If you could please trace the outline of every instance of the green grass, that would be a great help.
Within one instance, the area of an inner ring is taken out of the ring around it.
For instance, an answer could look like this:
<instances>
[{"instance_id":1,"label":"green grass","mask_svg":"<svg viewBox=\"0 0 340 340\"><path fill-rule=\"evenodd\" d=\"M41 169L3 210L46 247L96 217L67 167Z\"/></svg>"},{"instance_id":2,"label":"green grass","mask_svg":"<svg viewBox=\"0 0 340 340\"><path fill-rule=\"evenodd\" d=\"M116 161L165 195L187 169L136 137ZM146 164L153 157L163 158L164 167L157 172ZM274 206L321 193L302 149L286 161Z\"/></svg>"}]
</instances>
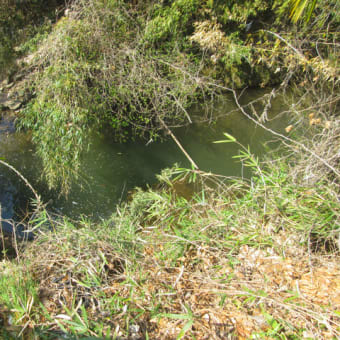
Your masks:
<instances>
[{"instance_id":1,"label":"green grass","mask_svg":"<svg viewBox=\"0 0 340 340\"><path fill-rule=\"evenodd\" d=\"M301 293L293 288L279 288L293 283L293 278L283 280L290 275L289 263L293 263L293 270L304 272L312 260L315 272L332 265L330 258L338 255L339 207L337 202L336 187L332 181L327 181L323 173L319 173L320 179L309 185L296 173L299 162L305 162L304 154L299 160L295 153L280 161L261 163L245 149L241 154L243 163L252 168L253 174L251 181L239 179L223 179L197 170L169 169L162 172L158 189L136 190L130 202L122 204L112 217L98 225L84 219L75 224L65 219L54 222L55 232L45 231L27 248L16 262L5 262L0 284L0 305L5 307L19 329L45 335L54 330L78 337L84 336L111 337L138 334L145 337L162 338L173 328L173 338L201 338L206 317L201 306L204 300L216 310L215 318L230 328L226 334L251 335L255 338L300 338L307 328L322 337L323 328L319 328L321 318L332 319L333 308L314 304L307 294L301 301ZM248 329L244 320L253 314L263 323L262 329L254 327ZM236 328L222 317L230 309L239 317ZM186 185L191 198L187 199L178 194L176 183ZM312 318L306 323L304 316L306 310ZM47 214L42 214L40 224L49 218ZM326 330L338 333L332 325ZM279 278L274 268L280 266ZM236 142L231 136L226 135L229 141ZM291 320L288 314L299 315ZM255 283L263 279L261 287ZM296 162L293 168L290 164L290 160ZM209 328L212 336L215 328Z\"/></svg>"},{"instance_id":2,"label":"green grass","mask_svg":"<svg viewBox=\"0 0 340 340\"><path fill-rule=\"evenodd\" d=\"M303 69L305 86L313 96L304 93L291 110L294 129L290 135L295 141L285 138L279 154L268 154L265 160L256 159L248 148L239 144L240 152L235 157L252 171L251 180L226 178L197 170L176 168L161 171L157 188L137 189L129 201L119 206L110 218L98 224L86 219L71 221L65 218L52 219L45 210L33 222L41 227L36 241L19 248L17 259L2 261L0 275L0 317L2 338L45 339L58 338L143 338L147 339L260 338L290 339L339 337L339 306L337 302L337 280L340 274L339 261L340 206L338 173L333 171L339 164L340 131L337 107L336 63L331 67L326 57L332 58L337 54L327 46L333 37L321 42L316 56L308 55L308 63L287 52L287 45L281 40L273 41L262 31L246 38L230 30L232 25L241 32L250 18L268 10L268 4L257 1L245 11L236 4L229 9L212 1L203 6L193 0L179 0L158 5L141 3L136 6L120 1L82 1L74 2L71 13L52 26L41 27L35 37L21 46L21 52L34 54L32 80L37 95L26 109L20 124L31 130L50 185L59 184L65 193L77 171L88 131L109 124L118 140L125 141L129 135L160 137L160 120L182 122L188 120L184 110L207 93L210 100L214 85L203 85L207 76L228 78L233 73L235 86L242 81L242 67L251 60L250 49L257 55L258 67L266 69L262 85L272 81L268 69L282 67L284 73ZM321 27L304 47L311 53L314 38L319 42ZM317 7L321 17L327 17L333 0L323 9ZM235 60L225 55L226 47L236 49ZM211 46L206 46L208 35L220 38ZM223 142L238 143L233 136L225 133ZM288 32L283 38L293 42L298 36ZM335 27L339 19L334 15L329 26ZM321 122L311 124L310 113ZM0 52L0 63L6 54L3 48Z\"/></svg>"}]
</instances>

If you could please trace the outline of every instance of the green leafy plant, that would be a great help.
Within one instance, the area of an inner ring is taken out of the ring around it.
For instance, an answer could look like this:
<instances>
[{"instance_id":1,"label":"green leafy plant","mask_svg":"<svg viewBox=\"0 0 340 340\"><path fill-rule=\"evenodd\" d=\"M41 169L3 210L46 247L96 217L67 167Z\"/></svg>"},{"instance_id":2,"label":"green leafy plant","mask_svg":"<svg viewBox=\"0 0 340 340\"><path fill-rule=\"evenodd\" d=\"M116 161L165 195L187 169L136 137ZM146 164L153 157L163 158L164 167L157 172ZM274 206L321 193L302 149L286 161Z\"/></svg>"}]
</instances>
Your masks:
<instances>
[{"instance_id":1,"label":"green leafy plant","mask_svg":"<svg viewBox=\"0 0 340 340\"><path fill-rule=\"evenodd\" d=\"M21 126L33 130L33 139L37 146L37 151L43 162L45 176L50 187L60 186L62 192L67 193L71 180L78 176L82 149L86 149L88 131L110 126L114 138L122 143L131 137L137 136L156 139L160 138L163 126L159 121L168 122L175 121L180 124L187 118L186 110L204 90L204 84L199 83L195 77L187 75L197 73L197 67L187 56L183 55L177 50L170 54L159 54L143 44L141 34L136 31L136 22L129 14L129 6L120 2L108 3L94 0L89 3L84 1L77 1L71 9L72 16L62 18L55 26L52 32L41 42L37 64L37 71L31 77L37 95L27 108L21 119ZM57 50L50 46L58 46Z\"/></svg>"}]
</instances>

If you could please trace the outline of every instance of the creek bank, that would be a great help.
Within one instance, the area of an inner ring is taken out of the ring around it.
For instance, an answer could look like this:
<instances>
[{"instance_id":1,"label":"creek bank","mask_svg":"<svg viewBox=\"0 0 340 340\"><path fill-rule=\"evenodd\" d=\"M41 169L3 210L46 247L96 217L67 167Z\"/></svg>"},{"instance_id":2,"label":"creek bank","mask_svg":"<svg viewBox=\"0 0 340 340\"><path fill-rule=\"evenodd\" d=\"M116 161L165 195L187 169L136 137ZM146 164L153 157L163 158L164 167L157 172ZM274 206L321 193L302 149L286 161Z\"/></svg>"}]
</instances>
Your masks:
<instances>
[{"instance_id":1,"label":"creek bank","mask_svg":"<svg viewBox=\"0 0 340 340\"><path fill-rule=\"evenodd\" d=\"M44 306L43 312L34 304L31 311L37 319L20 314L12 316L22 325L29 321L28 332L34 334L42 324L47 335L52 328L78 336L83 335L127 339L175 339L186 332L187 338L205 339L252 338L270 338L279 332L287 338L308 338L331 339L338 335L337 325L340 320L336 313L340 306L338 295L340 267L338 257L316 252L309 240L310 221L327 228L329 213L333 214L331 224L335 224L339 208L328 206L332 196L320 197L321 192L306 192L306 183L300 182L303 176L293 176L284 159L273 161L255 174L251 183L237 178L213 191L206 187L207 175L188 170L181 179L190 179L190 175L197 175L195 183L204 183L201 192L193 197L183 198L171 184L173 176L178 177L178 173L162 172L163 183L158 189L138 190L132 195L130 202L123 203L109 219L97 224L84 220L75 224L65 218L55 232L42 234L25 249L18 262L7 262L3 264L6 280L0 282L0 302L11 300L6 305L11 311L15 306L18 288L25 290L24 302L32 297ZM88 320L86 330L73 325L82 325L82 317ZM2 289L9 281L15 288L11 290ZM325 319L327 327L322 327ZM28 281L30 286L23 285Z\"/></svg>"},{"instance_id":2,"label":"creek bank","mask_svg":"<svg viewBox=\"0 0 340 340\"><path fill-rule=\"evenodd\" d=\"M8 77L8 78L4 79L0 84L0 112L7 110L16 111L22 108L32 97L31 93L26 89L25 90L23 85L25 76L24 73L18 72L12 76L12 79Z\"/></svg>"},{"instance_id":3,"label":"creek bank","mask_svg":"<svg viewBox=\"0 0 340 340\"><path fill-rule=\"evenodd\" d=\"M21 172L37 190L45 202L50 202L48 209L56 213L78 220L81 215L86 215L96 221L107 218L119 203L123 201L131 190L138 186L144 188L156 182L155 174L160 173L162 169L172 167L176 162L181 166L190 166L183 155L171 140L161 143L150 142L146 143L142 140L122 144L113 142L110 135L94 135L90 142L92 146L89 151L83 158L82 171L86 177L86 183L79 182L74 184L68 198L61 197L56 193L47 189L40 180L41 167L34 156L32 144L28 140L29 136L22 132L16 134L15 127L16 112L4 110L0 123L0 157L2 157ZM249 175L246 169L242 169L242 165L232 158L238 151L238 146L230 145L227 150L223 145L213 144L217 140L223 138L223 132L227 132L233 135L244 145L251 145L253 151L260 156L265 150L261 144L270 138L264 131L258 128L238 112L228 96L215 106L215 116L226 116L219 119L217 123L209 126L195 123L188 128L174 130L176 135L202 170L228 176ZM18 187L20 180L14 176L9 178L15 191L9 193L12 203L12 214L6 218L14 219L15 205L27 212L27 203L31 199L30 192L22 193L26 186ZM272 128L282 131L286 125L286 118L269 122ZM267 91L262 90L249 92L246 100L252 100L264 95ZM193 118L201 115L200 107L196 106L189 112ZM273 105L273 111L280 109L283 103L275 101ZM13 227L7 224L5 229L9 235L13 232ZM23 228L20 226L18 237L23 238ZM22 200L26 196L26 202L17 202ZM11 89L16 89L18 85L13 85ZM275 116L275 111L271 117ZM183 188L178 189L182 192ZM3 205L7 204L4 200Z\"/></svg>"}]
</instances>

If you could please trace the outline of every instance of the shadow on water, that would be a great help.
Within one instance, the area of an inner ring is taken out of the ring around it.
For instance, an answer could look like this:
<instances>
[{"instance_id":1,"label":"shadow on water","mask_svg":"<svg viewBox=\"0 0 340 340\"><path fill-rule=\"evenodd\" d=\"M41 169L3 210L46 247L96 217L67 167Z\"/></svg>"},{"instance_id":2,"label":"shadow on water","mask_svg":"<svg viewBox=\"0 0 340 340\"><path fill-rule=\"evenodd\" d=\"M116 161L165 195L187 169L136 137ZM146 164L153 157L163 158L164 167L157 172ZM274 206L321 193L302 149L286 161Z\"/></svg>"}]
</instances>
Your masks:
<instances>
[{"instance_id":1,"label":"shadow on water","mask_svg":"<svg viewBox=\"0 0 340 340\"><path fill-rule=\"evenodd\" d=\"M156 142L139 140L122 144L116 143L109 134L98 134L90 137L91 145L89 152L83 154L82 173L80 181L74 184L68 197L59 197L57 192L49 191L41 178L42 168L39 160L34 153L34 147L30 141L29 135L21 132L13 133L13 121L5 120L0 121L0 156L4 158L25 176L41 195L45 202L51 201L48 208L55 212L75 218L83 214L95 219L104 218L110 215L115 209L116 204L125 199L127 192L137 186L145 187L156 182L156 176L162 169L173 166L176 162L181 167L190 167L189 162L170 138L163 142ZM186 150L202 170L228 176L250 176L250 172L232 157L238 154L239 146L235 144L213 144L214 141L224 139L223 132L231 134L241 143L246 146L250 145L251 151L257 155L263 154L266 149L263 144L273 139L270 133L255 125L237 111L232 99L227 97L224 101L216 105L215 114L221 117L214 124L204 123L197 123L186 127L172 130ZM31 198L31 193L19 179L1 166L0 171L0 200L7 217L13 216L18 207L24 212L29 206L27 198ZM269 121L268 126L281 133L288 123L285 117ZM272 106L271 119L282 107L282 102L277 98ZM190 113L193 119L202 115L199 107L192 109ZM248 94L247 101L263 94L262 90Z\"/></svg>"}]
</instances>

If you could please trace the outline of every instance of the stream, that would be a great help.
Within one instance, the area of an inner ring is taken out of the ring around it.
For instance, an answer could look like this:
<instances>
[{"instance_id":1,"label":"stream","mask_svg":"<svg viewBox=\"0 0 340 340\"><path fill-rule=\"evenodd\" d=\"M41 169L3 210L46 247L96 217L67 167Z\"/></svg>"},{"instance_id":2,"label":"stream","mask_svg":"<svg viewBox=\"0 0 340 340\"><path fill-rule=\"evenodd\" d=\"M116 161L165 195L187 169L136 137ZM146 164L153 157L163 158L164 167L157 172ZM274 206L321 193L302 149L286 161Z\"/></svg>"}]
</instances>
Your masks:
<instances>
[{"instance_id":1,"label":"stream","mask_svg":"<svg viewBox=\"0 0 340 340\"><path fill-rule=\"evenodd\" d=\"M128 192L137 186L144 188L156 182L156 175L160 173L162 169L173 166L176 162L180 167L190 167L190 164L174 142L170 137L164 142L157 142L141 140L133 141L122 144L114 142L109 133L93 134L90 138L91 146L88 152L84 153L83 158L80 179L72 185L71 191L67 198L58 196L58 192L48 189L42 178L42 168L41 163L34 152L34 146L31 142L29 133L15 131L14 118L6 114L0 122L0 158L12 165L24 175L42 197L43 201L48 203L47 208L53 212L68 216L77 219L82 215L98 220L110 216L115 210L116 205L125 200ZM223 132L231 134L243 145L248 146L255 155L261 156L268 148L277 146L278 142L273 141L273 136L263 129L257 126L238 111L231 97L226 96L224 100L216 105L214 115L219 117L215 123L194 123L187 127L172 129L175 135L189 154L202 170L228 176L250 176L249 170L244 168L240 162L231 157L238 154L239 146L233 143L223 144L214 144L215 141L224 139ZM29 208L29 204L32 194L22 181L12 172L0 164L0 201L2 218L7 219L23 215ZM279 97L273 101L266 126L284 134L284 128L289 124L287 116L277 116L282 110L284 104ZM261 89L249 91L245 97L248 102L268 92ZM193 119L201 114L201 107L195 107L189 113Z\"/></svg>"}]
</instances>

